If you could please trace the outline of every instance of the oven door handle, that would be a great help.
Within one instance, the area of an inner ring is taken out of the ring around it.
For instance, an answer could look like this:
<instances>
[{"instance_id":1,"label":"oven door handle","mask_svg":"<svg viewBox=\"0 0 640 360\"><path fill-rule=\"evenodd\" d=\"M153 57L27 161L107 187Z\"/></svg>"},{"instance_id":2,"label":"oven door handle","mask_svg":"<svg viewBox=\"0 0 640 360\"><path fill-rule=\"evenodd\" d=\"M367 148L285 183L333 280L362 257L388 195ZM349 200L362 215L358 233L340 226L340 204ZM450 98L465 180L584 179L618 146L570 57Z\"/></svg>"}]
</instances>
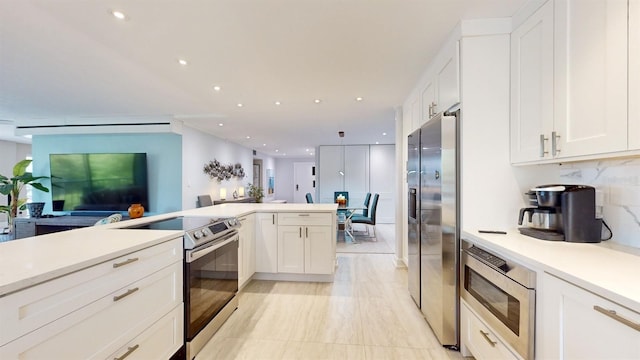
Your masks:
<instances>
[{"instance_id":1,"label":"oven door handle","mask_svg":"<svg viewBox=\"0 0 640 360\"><path fill-rule=\"evenodd\" d=\"M218 249L232 242L236 242L240 239L237 233L235 233L231 235L225 240L216 242L213 244L200 249L196 249L187 251L185 255L187 263L190 263Z\"/></svg>"}]
</instances>

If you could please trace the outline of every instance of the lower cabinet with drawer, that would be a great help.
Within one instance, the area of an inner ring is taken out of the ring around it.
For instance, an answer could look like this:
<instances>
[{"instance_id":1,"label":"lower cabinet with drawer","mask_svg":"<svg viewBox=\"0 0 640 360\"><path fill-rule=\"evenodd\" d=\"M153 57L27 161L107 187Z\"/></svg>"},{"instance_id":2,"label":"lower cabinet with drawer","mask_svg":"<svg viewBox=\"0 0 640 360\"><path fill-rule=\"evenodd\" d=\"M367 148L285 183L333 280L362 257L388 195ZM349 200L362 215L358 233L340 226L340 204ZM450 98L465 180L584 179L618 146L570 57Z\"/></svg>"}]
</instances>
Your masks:
<instances>
[{"instance_id":1,"label":"lower cabinet with drawer","mask_svg":"<svg viewBox=\"0 0 640 360\"><path fill-rule=\"evenodd\" d=\"M325 213L279 213L278 218L278 273L314 274L333 274L335 253L335 226L330 226L333 224L331 214Z\"/></svg>"},{"instance_id":2,"label":"lower cabinet with drawer","mask_svg":"<svg viewBox=\"0 0 640 360\"><path fill-rule=\"evenodd\" d=\"M538 336L539 343L537 357L544 359L640 359L640 313L616 303L599 294L593 293L553 275L545 273L543 278L542 289L541 314L544 330L537 333L544 336Z\"/></svg>"},{"instance_id":3,"label":"lower cabinet with drawer","mask_svg":"<svg viewBox=\"0 0 640 360\"><path fill-rule=\"evenodd\" d=\"M497 337L493 330L480 319L467 305L461 298L460 313L460 320L461 352L463 356L472 356L479 360L490 359L494 360L501 359L522 359L516 353L508 348L501 339Z\"/></svg>"},{"instance_id":4,"label":"lower cabinet with drawer","mask_svg":"<svg viewBox=\"0 0 640 360\"><path fill-rule=\"evenodd\" d=\"M0 313L3 324L0 359L103 359L113 354L123 353L110 358L133 357L134 352L155 354L154 359L168 358L182 346L183 339L182 258L182 239L179 238L138 251L118 259L96 265L6 296L1 299ZM163 334L162 348L147 339L151 333Z\"/></svg>"}]
</instances>

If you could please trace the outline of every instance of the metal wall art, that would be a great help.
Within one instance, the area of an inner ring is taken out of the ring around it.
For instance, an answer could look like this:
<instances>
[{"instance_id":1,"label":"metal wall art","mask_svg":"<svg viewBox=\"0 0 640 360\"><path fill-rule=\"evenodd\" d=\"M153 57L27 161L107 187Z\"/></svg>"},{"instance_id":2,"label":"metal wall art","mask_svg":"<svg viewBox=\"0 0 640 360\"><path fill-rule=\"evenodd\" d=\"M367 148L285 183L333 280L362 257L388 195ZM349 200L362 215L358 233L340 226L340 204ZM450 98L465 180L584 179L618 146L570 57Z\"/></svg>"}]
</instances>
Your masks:
<instances>
[{"instance_id":1,"label":"metal wall art","mask_svg":"<svg viewBox=\"0 0 640 360\"><path fill-rule=\"evenodd\" d=\"M210 161L204 165L203 172L209 176L212 180L214 179L220 182L223 180L230 180L233 176L241 179L245 177L245 173L240 163L223 165L218 161L214 159L213 161Z\"/></svg>"}]
</instances>

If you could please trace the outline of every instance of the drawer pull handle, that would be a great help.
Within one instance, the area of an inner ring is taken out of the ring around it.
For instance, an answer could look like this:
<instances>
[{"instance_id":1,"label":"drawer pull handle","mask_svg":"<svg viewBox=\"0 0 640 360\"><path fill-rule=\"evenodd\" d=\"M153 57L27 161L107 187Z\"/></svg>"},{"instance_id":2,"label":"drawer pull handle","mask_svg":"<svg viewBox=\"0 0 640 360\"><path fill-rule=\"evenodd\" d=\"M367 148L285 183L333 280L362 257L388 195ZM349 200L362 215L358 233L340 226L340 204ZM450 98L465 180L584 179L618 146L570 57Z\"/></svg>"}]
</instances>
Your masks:
<instances>
[{"instance_id":1,"label":"drawer pull handle","mask_svg":"<svg viewBox=\"0 0 640 360\"><path fill-rule=\"evenodd\" d=\"M132 258L128 259L125 261L119 263L115 263L113 264L113 268L117 268L134 262L139 260L139 258L135 257L137 258Z\"/></svg>"},{"instance_id":2,"label":"drawer pull handle","mask_svg":"<svg viewBox=\"0 0 640 360\"><path fill-rule=\"evenodd\" d=\"M135 288L126 290L128 291L123 294L119 295L113 297L113 302L118 301L134 293L140 289L137 287Z\"/></svg>"},{"instance_id":3,"label":"drawer pull handle","mask_svg":"<svg viewBox=\"0 0 640 360\"><path fill-rule=\"evenodd\" d=\"M122 360L129 356L132 353L139 348L139 344L137 344L131 347L128 347L128 350L123 355L119 357L115 357L114 360Z\"/></svg>"},{"instance_id":4,"label":"drawer pull handle","mask_svg":"<svg viewBox=\"0 0 640 360\"><path fill-rule=\"evenodd\" d=\"M632 328L637 331L640 331L640 324L636 323L617 314L615 310L609 310L596 305L594 305L593 309L619 322Z\"/></svg>"},{"instance_id":5,"label":"drawer pull handle","mask_svg":"<svg viewBox=\"0 0 640 360\"><path fill-rule=\"evenodd\" d=\"M489 333L481 330L479 330L480 332L488 343L494 348L497 343L497 342L490 339L489 337Z\"/></svg>"},{"instance_id":6,"label":"drawer pull handle","mask_svg":"<svg viewBox=\"0 0 640 360\"><path fill-rule=\"evenodd\" d=\"M302 216L307 217L311 215L309 214L298 214L298 216Z\"/></svg>"}]
</instances>

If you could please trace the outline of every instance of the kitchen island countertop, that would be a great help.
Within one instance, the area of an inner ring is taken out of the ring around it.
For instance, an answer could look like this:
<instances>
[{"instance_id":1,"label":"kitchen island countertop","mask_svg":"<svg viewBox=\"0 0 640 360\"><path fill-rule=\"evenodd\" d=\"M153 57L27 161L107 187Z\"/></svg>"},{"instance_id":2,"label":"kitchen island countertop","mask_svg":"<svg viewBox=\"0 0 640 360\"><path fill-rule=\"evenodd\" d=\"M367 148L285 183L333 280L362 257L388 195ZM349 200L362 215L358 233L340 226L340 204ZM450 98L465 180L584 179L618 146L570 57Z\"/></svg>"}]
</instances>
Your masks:
<instances>
[{"instance_id":1,"label":"kitchen island countertop","mask_svg":"<svg viewBox=\"0 0 640 360\"><path fill-rule=\"evenodd\" d=\"M127 229L120 228L178 216L237 217L257 212L330 212L334 214L338 204L306 204L248 203L246 204L224 204L145 217L93 227L89 227L43 235L0 243L0 297L11 293L103 262L121 256L182 236L184 232L169 230Z\"/></svg>"}]
</instances>

